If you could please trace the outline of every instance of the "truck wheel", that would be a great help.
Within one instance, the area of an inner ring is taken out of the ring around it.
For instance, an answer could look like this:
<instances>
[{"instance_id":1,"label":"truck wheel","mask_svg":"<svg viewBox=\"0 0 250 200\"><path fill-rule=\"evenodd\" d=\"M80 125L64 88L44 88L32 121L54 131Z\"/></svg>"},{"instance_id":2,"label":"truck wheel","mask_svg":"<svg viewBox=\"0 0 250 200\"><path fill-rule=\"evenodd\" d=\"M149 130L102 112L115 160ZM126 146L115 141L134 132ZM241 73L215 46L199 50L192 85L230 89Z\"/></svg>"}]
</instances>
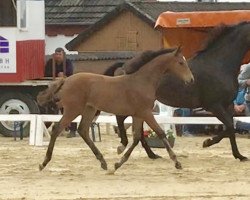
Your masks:
<instances>
[{"instance_id":1,"label":"truck wheel","mask_svg":"<svg viewBox=\"0 0 250 200\"><path fill-rule=\"evenodd\" d=\"M32 97L27 94L23 94L18 92L16 93L7 93L3 95L0 96L0 114L30 114L39 113L39 108L37 104L32 98ZM0 124L0 134L1 134L7 137L11 137L14 136L14 122L6 121L1 121ZM28 122L24 122L23 125L23 136L26 137L29 135L29 131L30 123ZM20 135L20 127L17 127L17 137L21 136Z\"/></svg>"}]
</instances>

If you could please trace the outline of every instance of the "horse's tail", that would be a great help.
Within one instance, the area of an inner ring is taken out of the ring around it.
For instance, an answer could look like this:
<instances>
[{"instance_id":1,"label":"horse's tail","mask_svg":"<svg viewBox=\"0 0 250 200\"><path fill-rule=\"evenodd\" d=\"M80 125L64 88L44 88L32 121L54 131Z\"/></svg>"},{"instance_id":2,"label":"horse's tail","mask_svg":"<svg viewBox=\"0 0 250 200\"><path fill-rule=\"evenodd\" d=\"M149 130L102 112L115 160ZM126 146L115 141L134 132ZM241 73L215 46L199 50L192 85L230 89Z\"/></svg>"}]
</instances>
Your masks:
<instances>
[{"instance_id":1,"label":"horse's tail","mask_svg":"<svg viewBox=\"0 0 250 200\"><path fill-rule=\"evenodd\" d=\"M122 67L124 63L125 62L117 62L115 63L109 67L107 69L104 73L104 75L110 76L114 76L114 74L117 69Z\"/></svg>"},{"instance_id":2,"label":"horse's tail","mask_svg":"<svg viewBox=\"0 0 250 200\"><path fill-rule=\"evenodd\" d=\"M46 90L39 92L38 96L37 94L37 99L38 105L42 107L50 105L56 105L56 103L59 99L56 96L57 93L59 92L65 81L65 79L63 78L60 79L52 82Z\"/></svg>"}]
</instances>

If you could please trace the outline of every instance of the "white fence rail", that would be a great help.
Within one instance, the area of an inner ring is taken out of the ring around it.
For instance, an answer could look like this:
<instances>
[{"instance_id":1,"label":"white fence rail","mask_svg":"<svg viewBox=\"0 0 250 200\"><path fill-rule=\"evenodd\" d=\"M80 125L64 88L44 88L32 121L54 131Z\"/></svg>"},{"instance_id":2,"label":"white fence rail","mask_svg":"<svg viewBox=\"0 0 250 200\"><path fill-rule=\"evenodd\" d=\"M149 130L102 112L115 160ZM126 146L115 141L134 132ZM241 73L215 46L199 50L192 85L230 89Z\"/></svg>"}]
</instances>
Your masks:
<instances>
[{"instance_id":1,"label":"white fence rail","mask_svg":"<svg viewBox=\"0 0 250 200\"><path fill-rule=\"evenodd\" d=\"M57 122L61 119L62 115L48 115L28 114L30 115L24 114L13 114L11 115L0 115L0 121L29 121L30 123L30 132L29 143L30 145L41 146L43 145L44 126L44 122ZM171 117L167 115L155 115L156 120L160 124L223 124L215 117ZM114 115L101 115L97 118L96 123L107 124L116 124L116 119ZM235 117L234 119L250 123L250 117ZM128 117L125 121L125 123L131 123L133 118L129 117ZM73 121L76 122L80 122L81 118L80 116Z\"/></svg>"}]
</instances>

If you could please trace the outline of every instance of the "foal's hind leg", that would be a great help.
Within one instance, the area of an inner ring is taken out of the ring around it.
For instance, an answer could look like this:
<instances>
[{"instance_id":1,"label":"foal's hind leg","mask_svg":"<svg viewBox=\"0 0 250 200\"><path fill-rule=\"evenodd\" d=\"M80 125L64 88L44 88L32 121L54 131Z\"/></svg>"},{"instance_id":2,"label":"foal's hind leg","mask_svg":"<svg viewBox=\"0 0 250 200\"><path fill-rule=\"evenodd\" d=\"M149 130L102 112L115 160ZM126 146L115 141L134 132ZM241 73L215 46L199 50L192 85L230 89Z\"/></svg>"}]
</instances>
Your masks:
<instances>
[{"instance_id":1,"label":"foal's hind leg","mask_svg":"<svg viewBox=\"0 0 250 200\"><path fill-rule=\"evenodd\" d=\"M181 169L181 163L177 160L177 156L176 155L172 149L168 141L164 132L158 124L155 119L151 112L150 111L147 115L145 122L146 120L146 122L149 126L151 128L155 131L158 136L163 142L168 152L171 159L175 162L175 166L177 169Z\"/></svg>"},{"instance_id":2,"label":"foal's hind leg","mask_svg":"<svg viewBox=\"0 0 250 200\"><path fill-rule=\"evenodd\" d=\"M94 107L87 106L86 107L82 116L82 117L78 130L79 134L90 148L96 157L100 162L101 163L101 167L105 170L107 170L107 164L103 157L103 156L96 146L95 146L94 142L90 139L89 134L89 128L94 117L95 117L96 109L92 108Z\"/></svg>"},{"instance_id":3,"label":"foal's hind leg","mask_svg":"<svg viewBox=\"0 0 250 200\"><path fill-rule=\"evenodd\" d=\"M65 108L63 116L60 121L53 126L52 131L52 132L48 148L46 154L45 158L42 164L39 165L39 169L40 171L43 170L51 159L55 143L58 136L68 125L76 116L77 118L77 114L73 114L73 113L69 115L66 113L68 113L66 109Z\"/></svg>"},{"instance_id":4,"label":"foal's hind leg","mask_svg":"<svg viewBox=\"0 0 250 200\"><path fill-rule=\"evenodd\" d=\"M128 117L126 116L116 116L118 126L120 134L121 140L122 145L118 146L117 149L117 153L120 154L124 151L128 143L128 140L126 130L124 126L124 120ZM141 130L141 136L140 140L142 145L146 152L149 158L154 159L160 158L162 157L154 153L148 145L145 140L143 132L143 127Z\"/></svg>"},{"instance_id":5,"label":"foal's hind leg","mask_svg":"<svg viewBox=\"0 0 250 200\"><path fill-rule=\"evenodd\" d=\"M133 150L137 145L138 144L140 139L140 135L142 128L143 124L143 120L138 118L133 118L133 129L134 127L133 134L133 142L132 144L126 152L122 157L120 161L121 162L115 163L115 170L116 170L122 166L122 164L126 162L131 154Z\"/></svg>"},{"instance_id":6,"label":"foal's hind leg","mask_svg":"<svg viewBox=\"0 0 250 200\"><path fill-rule=\"evenodd\" d=\"M117 153L120 154L124 151L128 143L128 140L125 127L124 126L124 120L129 116L116 116L116 118L117 122L120 135L121 141L120 143L123 145L118 146L117 149Z\"/></svg>"},{"instance_id":7,"label":"foal's hind leg","mask_svg":"<svg viewBox=\"0 0 250 200\"><path fill-rule=\"evenodd\" d=\"M141 135L140 141L147 154L149 158L154 159L160 158L162 157L154 153L147 143L144 136L143 132L143 128L142 126Z\"/></svg>"}]
</instances>

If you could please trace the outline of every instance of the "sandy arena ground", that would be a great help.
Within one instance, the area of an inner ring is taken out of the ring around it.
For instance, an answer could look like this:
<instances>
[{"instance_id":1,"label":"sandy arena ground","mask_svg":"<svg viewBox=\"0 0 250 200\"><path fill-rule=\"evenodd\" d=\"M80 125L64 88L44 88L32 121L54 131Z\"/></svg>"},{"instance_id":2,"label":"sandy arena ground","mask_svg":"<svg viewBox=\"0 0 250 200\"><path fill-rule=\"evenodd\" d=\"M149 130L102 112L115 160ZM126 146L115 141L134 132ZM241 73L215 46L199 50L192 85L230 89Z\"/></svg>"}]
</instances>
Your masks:
<instances>
[{"instance_id":1,"label":"sandy arena ground","mask_svg":"<svg viewBox=\"0 0 250 200\"><path fill-rule=\"evenodd\" d=\"M199 200L246 200L250 199L250 179L249 174L250 166L250 162L240 162L232 157L228 139L223 140L221 143L210 148L204 149L200 146L206 137L178 137L174 149L183 166L183 170L176 170L172 162L164 149L153 149L164 158L153 160L149 159L140 145L136 148L128 162L123 165L114 175L108 175L100 167L100 165L90 150L80 137L68 139L64 136L60 136L57 141L52 160L42 172L38 172L38 164L42 162L46 151L46 147L34 147L28 145L28 139L21 141L15 141L11 138L0 137L0 199L9 199L13 200L18 199L24 200L29 199L42 199L46 200L51 199L75 199L80 200L84 199L97 200L97 199L114 200L120 199L125 200L188 200L192 199ZM96 144L103 153L111 169L113 165L121 157L116 154L116 148L119 143L119 139L112 132L111 135L102 134L102 142L96 142ZM240 137L237 139L240 150L246 156L250 157L250 139Z\"/></svg>"}]
</instances>

